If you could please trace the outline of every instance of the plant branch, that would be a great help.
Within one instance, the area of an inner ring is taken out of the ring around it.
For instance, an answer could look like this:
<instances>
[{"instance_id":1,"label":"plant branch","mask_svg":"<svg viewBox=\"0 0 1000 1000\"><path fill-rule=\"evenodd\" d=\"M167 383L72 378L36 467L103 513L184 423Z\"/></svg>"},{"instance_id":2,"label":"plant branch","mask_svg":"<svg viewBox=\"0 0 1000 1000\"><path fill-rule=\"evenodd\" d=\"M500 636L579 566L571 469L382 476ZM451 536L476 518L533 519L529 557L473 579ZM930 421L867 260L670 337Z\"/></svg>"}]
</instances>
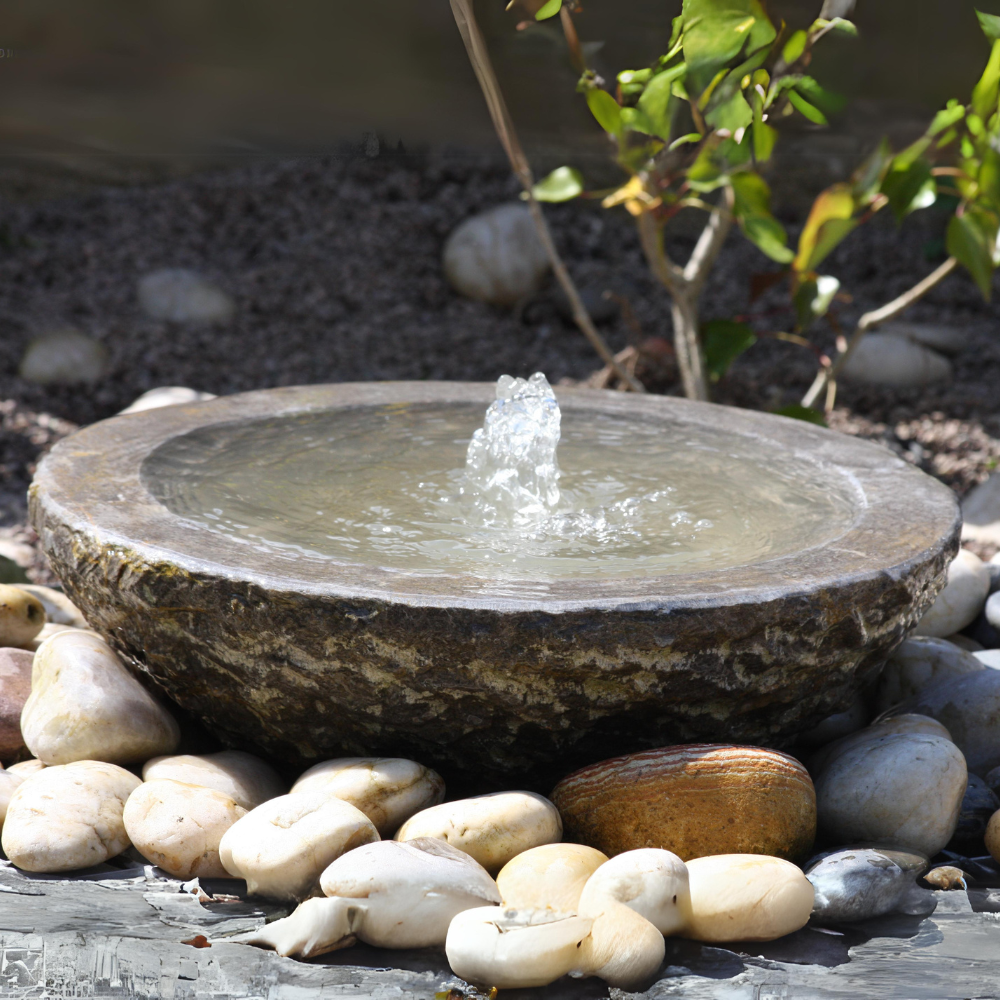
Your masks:
<instances>
[{"instance_id":1,"label":"plant branch","mask_svg":"<svg viewBox=\"0 0 1000 1000\"><path fill-rule=\"evenodd\" d=\"M644 386L619 363L594 325L556 247L541 207L532 194L534 181L530 165L521 145L490 59L489 53L473 12L471 0L450 0L451 9L488 107L496 131L514 172L524 189L540 240L550 261L553 271L569 302L574 319L585 336L605 363L610 366L617 376L635 392L645 392Z\"/></svg>"},{"instance_id":2,"label":"plant branch","mask_svg":"<svg viewBox=\"0 0 1000 1000\"><path fill-rule=\"evenodd\" d=\"M956 269L958 262L955 257L949 257L945 262L906 292L878 309L863 314L858 322L845 351L841 352L831 366L821 370L802 400L802 405L808 407L813 405L827 385L835 380L867 331L871 328L894 318L920 299Z\"/></svg>"},{"instance_id":3,"label":"plant branch","mask_svg":"<svg viewBox=\"0 0 1000 1000\"><path fill-rule=\"evenodd\" d=\"M586 61L577 31L570 11L565 3L560 10L560 20L569 51L572 64L577 73L583 74L587 69Z\"/></svg>"},{"instance_id":4,"label":"plant branch","mask_svg":"<svg viewBox=\"0 0 1000 1000\"><path fill-rule=\"evenodd\" d=\"M700 294L731 228L733 220L732 212L734 201L733 189L728 186L724 189L722 201L713 208L708 221L683 272L684 279L690 284L692 294L696 297Z\"/></svg>"}]
</instances>

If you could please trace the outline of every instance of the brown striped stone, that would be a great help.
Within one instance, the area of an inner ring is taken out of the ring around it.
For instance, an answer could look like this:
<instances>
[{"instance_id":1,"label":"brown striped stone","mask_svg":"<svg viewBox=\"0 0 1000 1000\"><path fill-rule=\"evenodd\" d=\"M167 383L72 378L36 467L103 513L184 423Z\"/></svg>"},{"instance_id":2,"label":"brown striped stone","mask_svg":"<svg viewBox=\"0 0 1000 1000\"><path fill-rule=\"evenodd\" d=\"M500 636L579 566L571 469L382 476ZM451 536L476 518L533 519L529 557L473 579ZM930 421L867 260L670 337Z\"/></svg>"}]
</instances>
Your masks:
<instances>
[{"instance_id":1,"label":"brown striped stone","mask_svg":"<svg viewBox=\"0 0 1000 1000\"><path fill-rule=\"evenodd\" d=\"M562 815L566 840L588 844L611 856L633 849L652 847L670 850L685 860L715 854L763 854L792 860L803 857L812 848L816 827L816 800L812 782L806 768L790 756L773 750L742 746L698 744L673 746L615 758L586 767L562 779L550 795Z\"/></svg>"}]
</instances>

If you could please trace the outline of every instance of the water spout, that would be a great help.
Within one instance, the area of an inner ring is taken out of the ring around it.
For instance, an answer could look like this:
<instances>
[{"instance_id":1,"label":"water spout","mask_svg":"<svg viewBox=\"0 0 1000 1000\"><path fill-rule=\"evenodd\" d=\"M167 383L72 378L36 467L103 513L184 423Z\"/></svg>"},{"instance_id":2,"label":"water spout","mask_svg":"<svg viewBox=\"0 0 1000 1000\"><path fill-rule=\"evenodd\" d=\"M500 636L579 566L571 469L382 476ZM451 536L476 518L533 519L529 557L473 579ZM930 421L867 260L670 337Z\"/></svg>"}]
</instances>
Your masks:
<instances>
[{"instance_id":1,"label":"water spout","mask_svg":"<svg viewBox=\"0 0 1000 1000\"><path fill-rule=\"evenodd\" d=\"M472 494L474 505L482 523L524 527L537 523L554 511L560 500L559 473L556 452L560 437L561 412L552 389L544 374L536 372L529 380L502 375L496 385L496 401L488 408L483 427L475 432L468 447L462 492Z\"/></svg>"}]
</instances>

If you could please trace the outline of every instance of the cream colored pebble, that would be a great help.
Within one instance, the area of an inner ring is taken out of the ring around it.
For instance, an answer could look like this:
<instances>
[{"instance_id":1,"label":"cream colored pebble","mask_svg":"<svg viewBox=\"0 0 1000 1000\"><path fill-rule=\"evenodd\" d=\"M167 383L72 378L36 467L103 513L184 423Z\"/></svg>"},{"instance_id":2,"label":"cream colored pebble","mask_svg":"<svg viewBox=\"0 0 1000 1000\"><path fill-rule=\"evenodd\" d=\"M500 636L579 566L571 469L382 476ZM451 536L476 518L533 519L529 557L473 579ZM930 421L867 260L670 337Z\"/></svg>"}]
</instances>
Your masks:
<instances>
[{"instance_id":1,"label":"cream colored pebble","mask_svg":"<svg viewBox=\"0 0 1000 1000\"><path fill-rule=\"evenodd\" d=\"M143 783L132 792L124 808L123 820L128 837L143 857L178 879L231 877L222 864L219 855L219 844L226 831L248 812L231 798L214 789L167 779L159 779Z\"/></svg>"},{"instance_id":2,"label":"cream colored pebble","mask_svg":"<svg viewBox=\"0 0 1000 1000\"><path fill-rule=\"evenodd\" d=\"M22 647L33 640L46 624L46 616L43 604L35 597L15 585L0 584L0 647Z\"/></svg>"},{"instance_id":3,"label":"cream colored pebble","mask_svg":"<svg viewBox=\"0 0 1000 1000\"><path fill-rule=\"evenodd\" d=\"M49 767L25 779L14 791L9 803L0 841L7 856L18 867L31 872L52 873L84 868L104 862L125 850L129 843L123 820L124 806L129 796L140 783L139 779L121 767L106 762L80 761L65 765Z\"/></svg>"},{"instance_id":4,"label":"cream colored pebble","mask_svg":"<svg viewBox=\"0 0 1000 1000\"><path fill-rule=\"evenodd\" d=\"M508 791L444 803L419 812L400 827L395 838L398 842L423 837L438 838L469 854L491 873L497 872L515 856L534 847L559 841L562 835L562 823L557 809L549 800L535 793L522 791Z\"/></svg>"},{"instance_id":5,"label":"cream colored pebble","mask_svg":"<svg viewBox=\"0 0 1000 1000\"><path fill-rule=\"evenodd\" d=\"M683 936L706 942L759 941L775 940L799 929L808 922L814 903L814 888L796 865L782 859L758 855L717 855L693 859L687 863L690 883L692 916Z\"/></svg>"},{"instance_id":6,"label":"cream colored pebble","mask_svg":"<svg viewBox=\"0 0 1000 1000\"><path fill-rule=\"evenodd\" d=\"M914 631L914 635L943 637L959 632L973 621L983 607L989 593L990 577L988 568L975 554L966 549L961 549L948 568L946 586L938 595L930 609L923 616Z\"/></svg>"},{"instance_id":7,"label":"cream colored pebble","mask_svg":"<svg viewBox=\"0 0 1000 1000\"><path fill-rule=\"evenodd\" d=\"M517 910L543 910L547 908L560 913L576 913L583 888L593 873L608 860L607 856L594 848L579 844L555 843L532 848L516 856L503 867L496 879L504 907Z\"/></svg>"},{"instance_id":8,"label":"cream colored pebble","mask_svg":"<svg viewBox=\"0 0 1000 1000\"><path fill-rule=\"evenodd\" d=\"M81 760L101 760L118 764L136 763L175 749L180 736L176 721L129 673L109 645L93 633L69 629L51 636L35 654L32 671L32 690L22 712L21 725L25 743L33 755L47 764L65 764Z\"/></svg>"},{"instance_id":9,"label":"cream colored pebble","mask_svg":"<svg viewBox=\"0 0 1000 1000\"><path fill-rule=\"evenodd\" d=\"M1000 809L992 815L985 832L985 842L988 853L997 861L1000 861Z\"/></svg>"},{"instance_id":10,"label":"cream colored pebble","mask_svg":"<svg viewBox=\"0 0 1000 1000\"><path fill-rule=\"evenodd\" d=\"M79 608L63 593L52 588L33 584L17 584L16 586L42 603L48 623L84 629L88 629L89 625Z\"/></svg>"},{"instance_id":11,"label":"cream colored pebble","mask_svg":"<svg viewBox=\"0 0 1000 1000\"><path fill-rule=\"evenodd\" d=\"M400 758L339 758L317 764L302 774L293 786L292 792L323 792L349 802L370 818L383 838L391 837L402 824L416 813L441 802L445 793L444 782L436 772L414 761Z\"/></svg>"},{"instance_id":12,"label":"cream colored pebble","mask_svg":"<svg viewBox=\"0 0 1000 1000\"><path fill-rule=\"evenodd\" d=\"M224 868L232 875L246 880L249 893L279 900L302 900L315 891L321 874L341 854L367 843L378 841L378 833L369 819L351 804L320 793L294 793L271 799L249 812L230 827L220 841L219 854Z\"/></svg>"},{"instance_id":13,"label":"cream colored pebble","mask_svg":"<svg viewBox=\"0 0 1000 1000\"><path fill-rule=\"evenodd\" d=\"M231 799L247 811L286 792L285 786L275 769L256 756L240 751L227 750L212 754L199 755L160 756L147 761L142 772L144 781L167 779L213 789Z\"/></svg>"},{"instance_id":14,"label":"cream colored pebble","mask_svg":"<svg viewBox=\"0 0 1000 1000\"><path fill-rule=\"evenodd\" d=\"M24 778L22 775L0 767L0 831L5 821L8 806L11 798L16 788L23 782Z\"/></svg>"}]
</instances>

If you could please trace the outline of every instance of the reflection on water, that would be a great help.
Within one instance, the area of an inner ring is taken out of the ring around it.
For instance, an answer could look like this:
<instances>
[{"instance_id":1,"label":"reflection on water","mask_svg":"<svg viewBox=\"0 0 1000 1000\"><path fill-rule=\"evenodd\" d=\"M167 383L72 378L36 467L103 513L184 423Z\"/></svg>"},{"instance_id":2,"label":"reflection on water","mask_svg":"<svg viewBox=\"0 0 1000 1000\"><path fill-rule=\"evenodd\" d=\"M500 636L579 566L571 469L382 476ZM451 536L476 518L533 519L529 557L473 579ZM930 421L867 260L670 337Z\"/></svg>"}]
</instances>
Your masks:
<instances>
[{"instance_id":1,"label":"reflection on water","mask_svg":"<svg viewBox=\"0 0 1000 1000\"><path fill-rule=\"evenodd\" d=\"M849 481L835 470L821 468L768 441L665 421L628 419L592 412L564 411L559 449L559 503L545 519L535 524L481 523L463 495L465 457L471 436L482 421L482 408L471 404L397 405L355 408L204 428L165 443L143 463L143 481L162 504L191 523L193 552L200 532L208 532L283 559L358 562L404 572L535 580L582 576L622 577L726 568L781 555L832 540L848 529L857 500Z\"/></svg>"}]
</instances>

